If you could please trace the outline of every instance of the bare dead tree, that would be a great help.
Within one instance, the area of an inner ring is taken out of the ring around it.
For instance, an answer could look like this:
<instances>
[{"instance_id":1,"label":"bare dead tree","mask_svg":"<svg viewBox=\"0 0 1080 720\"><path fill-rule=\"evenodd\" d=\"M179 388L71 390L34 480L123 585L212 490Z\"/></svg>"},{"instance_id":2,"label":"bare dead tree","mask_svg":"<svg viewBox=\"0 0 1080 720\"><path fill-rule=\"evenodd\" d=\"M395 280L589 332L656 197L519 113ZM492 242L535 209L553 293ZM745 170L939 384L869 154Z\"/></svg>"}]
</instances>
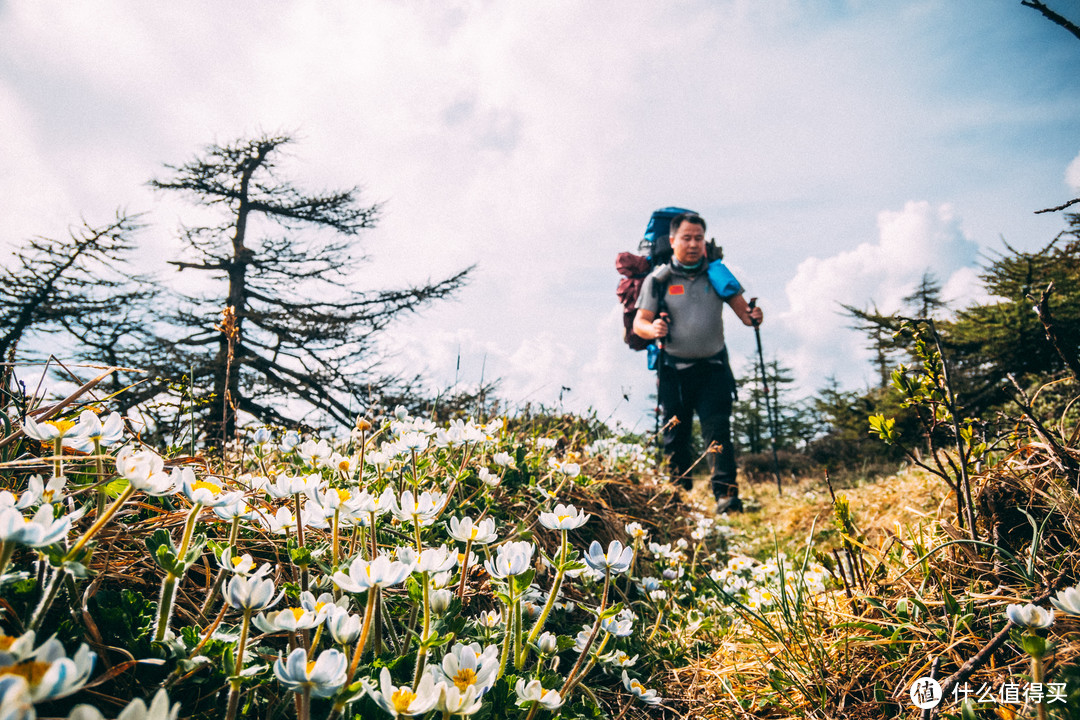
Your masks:
<instances>
[{"instance_id":1,"label":"bare dead tree","mask_svg":"<svg viewBox=\"0 0 1080 720\"><path fill-rule=\"evenodd\" d=\"M195 271L216 282L221 291L183 294L179 310L168 318L175 336L162 348L172 368L190 373L192 384L202 396L211 398L202 411L200 422L203 438L233 437L239 411L268 423L293 424L312 409L339 423L349 424L371 388L385 387L393 378L379 372L379 361L373 354L373 337L397 317L452 294L464 285L471 268L460 270L443 279L394 290L357 289L354 271L365 258L355 252L355 238L361 231L375 226L382 206L360 204L358 188L325 192L305 192L279 176L277 163L291 137L264 135L224 145L210 145L190 163L168 167L170 175L150 182L155 189L180 192L198 205L217 210L221 219L217 225L183 226L180 233L186 256L171 263L181 272ZM230 340L216 325L225 306L235 312L235 336Z\"/></svg>"},{"instance_id":2,"label":"bare dead tree","mask_svg":"<svg viewBox=\"0 0 1080 720\"><path fill-rule=\"evenodd\" d=\"M131 237L140 227L138 216L118 211L113 220L101 225L92 225L86 221L79 227L71 229L67 238L35 237L28 241L0 271L0 359L13 363L20 346L30 333L47 334L70 330L74 322L96 327L107 323L117 308L144 302L153 294L152 287L142 277L126 271L126 257L133 248ZM82 337L77 333L75 339L82 342Z\"/></svg>"}]
</instances>

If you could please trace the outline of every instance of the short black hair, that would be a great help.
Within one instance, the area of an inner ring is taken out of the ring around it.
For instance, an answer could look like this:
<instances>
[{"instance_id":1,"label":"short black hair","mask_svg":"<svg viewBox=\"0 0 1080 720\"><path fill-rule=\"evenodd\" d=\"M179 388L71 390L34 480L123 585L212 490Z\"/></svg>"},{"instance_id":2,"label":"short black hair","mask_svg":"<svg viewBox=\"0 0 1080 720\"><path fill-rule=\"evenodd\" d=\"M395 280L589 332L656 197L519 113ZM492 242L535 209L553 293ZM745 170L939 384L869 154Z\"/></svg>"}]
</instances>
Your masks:
<instances>
[{"instance_id":1,"label":"short black hair","mask_svg":"<svg viewBox=\"0 0 1080 720\"><path fill-rule=\"evenodd\" d=\"M700 226L704 232L707 229L705 220L699 215L695 213L690 212L680 214L672 218L669 230L669 235L673 236L679 228L683 222L689 222Z\"/></svg>"}]
</instances>

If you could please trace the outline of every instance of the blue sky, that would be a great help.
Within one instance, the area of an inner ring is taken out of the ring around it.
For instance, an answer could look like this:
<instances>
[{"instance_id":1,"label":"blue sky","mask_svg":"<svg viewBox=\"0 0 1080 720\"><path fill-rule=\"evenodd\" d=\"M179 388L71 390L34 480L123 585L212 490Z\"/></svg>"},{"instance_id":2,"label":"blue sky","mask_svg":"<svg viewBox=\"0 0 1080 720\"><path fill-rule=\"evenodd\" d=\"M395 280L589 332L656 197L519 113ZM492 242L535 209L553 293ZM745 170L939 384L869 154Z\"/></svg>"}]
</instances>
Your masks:
<instances>
[{"instance_id":1,"label":"blue sky","mask_svg":"<svg viewBox=\"0 0 1080 720\"><path fill-rule=\"evenodd\" d=\"M615 253L635 247L651 209L675 203L702 211L740 279L768 313L763 335L767 353L792 367L808 393L832 374L854 389L874 380L861 339L838 312L839 302L891 309L930 268L959 304L978 297L977 267L1004 246L1040 248L1065 226L1062 217L1031 212L1077 195L1080 174L1080 42L1016 0L637 2L265 2L258 5L184 1L154 8L132 1L0 3L0 153L0 192L6 200L2 244L62 232L81 217L104 221L118 206L148 214L137 265L168 285L184 281L164 264L179 253L172 231L193 209L147 189L146 180L193 156L200 146L263 130L296 132L288 173L315 188L362 185L370 200L386 202L385 220L362 239L371 263L355 277L358 288L425 280L477 263L474 280L458 298L397 326L386 338L389 366L428 373L435 387L501 377L503 395L516 402L563 402L645 428L653 382L640 357L621 346L613 264ZM729 340L738 368L751 358L754 333L729 322ZM1080 21L1075 3L1053 4Z\"/></svg>"}]
</instances>

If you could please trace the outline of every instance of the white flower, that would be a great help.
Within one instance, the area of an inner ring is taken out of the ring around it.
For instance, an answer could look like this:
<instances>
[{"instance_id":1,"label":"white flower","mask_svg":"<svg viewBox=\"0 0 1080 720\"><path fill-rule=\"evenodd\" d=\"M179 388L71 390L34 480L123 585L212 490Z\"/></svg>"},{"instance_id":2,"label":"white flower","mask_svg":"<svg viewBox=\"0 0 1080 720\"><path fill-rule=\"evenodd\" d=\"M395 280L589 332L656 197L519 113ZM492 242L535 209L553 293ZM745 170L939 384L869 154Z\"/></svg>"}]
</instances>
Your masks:
<instances>
[{"instance_id":1,"label":"white flower","mask_svg":"<svg viewBox=\"0 0 1080 720\"><path fill-rule=\"evenodd\" d=\"M559 462L553 458L549 458L548 463L553 470L569 477L577 477L580 473L580 467L578 464L566 462Z\"/></svg>"},{"instance_id":2,"label":"white flower","mask_svg":"<svg viewBox=\"0 0 1080 720\"><path fill-rule=\"evenodd\" d=\"M539 521L544 527L554 530L570 530L580 528L591 516L578 509L573 505L565 505L560 503L556 505L553 512L544 512L539 514Z\"/></svg>"},{"instance_id":3,"label":"white flower","mask_svg":"<svg viewBox=\"0 0 1080 720\"><path fill-rule=\"evenodd\" d=\"M437 669L448 684L463 692L471 687L475 689L478 696L487 692L494 684L497 678L498 666L498 646L488 645L482 652L478 643L467 645L455 643L444 656L441 664Z\"/></svg>"},{"instance_id":4,"label":"white flower","mask_svg":"<svg viewBox=\"0 0 1080 720\"><path fill-rule=\"evenodd\" d=\"M500 475L493 473L486 468L480 468L478 475L479 479L486 485L490 487L497 487L501 481Z\"/></svg>"},{"instance_id":5,"label":"white flower","mask_svg":"<svg viewBox=\"0 0 1080 720\"><path fill-rule=\"evenodd\" d=\"M285 433L279 446L282 452L288 453L294 450L300 443L301 439L296 430L290 430Z\"/></svg>"},{"instance_id":6,"label":"white flower","mask_svg":"<svg viewBox=\"0 0 1080 720\"><path fill-rule=\"evenodd\" d=\"M644 528L639 522L632 522L625 525L625 531L632 539L639 540L643 540L649 536L649 531Z\"/></svg>"},{"instance_id":7,"label":"white flower","mask_svg":"<svg viewBox=\"0 0 1080 720\"><path fill-rule=\"evenodd\" d=\"M267 614L261 613L254 618L254 624L261 630L268 633L286 632L290 633L315 627L322 619L319 614L305 609L301 608L287 608Z\"/></svg>"},{"instance_id":8,"label":"white flower","mask_svg":"<svg viewBox=\"0 0 1080 720\"><path fill-rule=\"evenodd\" d=\"M602 657L603 661L615 667L622 668L630 667L634 665L638 659L639 655L630 656L625 652L621 650L616 650Z\"/></svg>"},{"instance_id":9,"label":"white flower","mask_svg":"<svg viewBox=\"0 0 1080 720\"><path fill-rule=\"evenodd\" d=\"M536 644L540 652L545 655L553 655L557 650L557 637L550 632L545 631L537 639Z\"/></svg>"},{"instance_id":10,"label":"white flower","mask_svg":"<svg viewBox=\"0 0 1080 720\"><path fill-rule=\"evenodd\" d=\"M252 438L254 444L260 447L264 446L272 440L272 431L267 426L261 426L254 431Z\"/></svg>"},{"instance_id":11,"label":"white flower","mask_svg":"<svg viewBox=\"0 0 1080 720\"><path fill-rule=\"evenodd\" d=\"M124 425L121 416L116 412L111 413L103 424L94 412L89 409L84 409L80 414L77 426L73 430L71 436L65 436L64 445L82 452L90 452L94 450L94 441L97 440L100 445L107 447L115 444L123 438Z\"/></svg>"},{"instance_id":12,"label":"white flower","mask_svg":"<svg viewBox=\"0 0 1080 720\"><path fill-rule=\"evenodd\" d=\"M283 534L289 531L295 531L296 527L296 519L290 508L282 506L272 515L268 516L264 515L260 515L258 519L261 525L267 530L276 534Z\"/></svg>"},{"instance_id":13,"label":"white flower","mask_svg":"<svg viewBox=\"0 0 1080 720\"><path fill-rule=\"evenodd\" d=\"M164 461L159 455L147 450L132 450L126 447L117 456L115 460L118 474L128 480L132 487L149 495L161 496L171 493L176 486L176 481L180 479L178 471L171 476L164 473Z\"/></svg>"},{"instance_id":14,"label":"white flower","mask_svg":"<svg viewBox=\"0 0 1080 720\"><path fill-rule=\"evenodd\" d=\"M1080 586L1075 586L1059 591L1057 594L1050 602L1056 608L1067 615L1074 616L1080 616Z\"/></svg>"},{"instance_id":15,"label":"white flower","mask_svg":"<svg viewBox=\"0 0 1080 720\"><path fill-rule=\"evenodd\" d=\"M380 495L373 495L365 491L361 492L357 500L357 508L359 512L370 513L374 513L378 516L383 514L391 510L395 507L396 499L392 488L388 486Z\"/></svg>"},{"instance_id":16,"label":"white flower","mask_svg":"<svg viewBox=\"0 0 1080 720\"><path fill-rule=\"evenodd\" d=\"M317 440L310 439L298 445L297 452L305 463L313 469L317 469L327 461L333 453L326 440Z\"/></svg>"},{"instance_id":17,"label":"white flower","mask_svg":"<svg viewBox=\"0 0 1080 720\"><path fill-rule=\"evenodd\" d=\"M485 518L476 523L468 516L462 518L452 517L449 522L449 536L461 542L471 542L475 544L486 544L498 539L495 530L495 522L493 518Z\"/></svg>"},{"instance_id":18,"label":"white flower","mask_svg":"<svg viewBox=\"0 0 1080 720\"><path fill-rule=\"evenodd\" d=\"M657 695L655 689L646 689L639 681L630 679L627 674L625 668L622 672L622 680L625 688L641 701L649 705L658 705L663 699Z\"/></svg>"},{"instance_id":19,"label":"white flower","mask_svg":"<svg viewBox=\"0 0 1080 720\"><path fill-rule=\"evenodd\" d=\"M414 570L419 572L438 573L451 569L456 565L457 561L456 553L451 550L447 546L444 545L433 548L425 548L419 553Z\"/></svg>"},{"instance_id":20,"label":"white flower","mask_svg":"<svg viewBox=\"0 0 1080 720\"><path fill-rule=\"evenodd\" d=\"M429 606L434 614L439 617L446 613L450 606L454 597L454 593L450 590L445 588L441 588L430 591L429 596Z\"/></svg>"},{"instance_id":21,"label":"white flower","mask_svg":"<svg viewBox=\"0 0 1080 720\"><path fill-rule=\"evenodd\" d=\"M346 572L336 571L332 577L335 584L343 590L356 593L363 592L375 587L386 587L398 584L404 580L412 571L412 565L392 560L384 555L380 555L370 562L360 557L353 560L349 565Z\"/></svg>"},{"instance_id":22,"label":"white flower","mask_svg":"<svg viewBox=\"0 0 1080 720\"><path fill-rule=\"evenodd\" d=\"M306 649L299 647L290 652L286 661L279 657L274 666L274 674L285 687L298 693L308 690L313 697L327 697L336 693L346 681L347 657L336 649L329 649L322 652L315 662L309 662Z\"/></svg>"},{"instance_id":23,"label":"white flower","mask_svg":"<svg viewBox=\"0 0 1080 720\"><path fill-rule=\"evenodd\" d=\"M228 582L224 596L227 603L233 608L249 611L261 611L273 606L283 597L283 592L274 597L274 584L272 580L263 578L259 573L248 577L236 575Z\"/></svg>"},{"instance_id":24,"label":"white flower","mask_svg":"<svg viewBox=\"0 0 1080 720\"><path fill-rule=\"evenodd\" d=\"M23 431L26 436L43 443L51 443L58 439L63 439L65 445L74 440L81 439L78 435L80 428L76 422L67 420L44 421L40 423L36 422L31 416L27 415L23 422Z\"/></svg>"},{"instance_id":25,"label":"white flower","mask_svg":"<svg viewBox=\"0 0 1080 720\"><path fill-rule=\"evenodd\" d=\"M462 691L456 686L439 683L436 687L442 692L437 703L437 708L446 715L469 715L474 714L482 708L482 703L475 687L469 687Z\"/></svg>"},{"instance_id":26,"label":"white flower","mask_svg":"<svg viewBox=\"0 0 1080 720\"><path fill-rule=\"evenodd\" d=\"M538 679L526 682L525 678L519 678L515 686L515 690L518 696L517 705L522 706L528 703L538 703L543 707L549 710L554 710L560 707L563 701L558 691L544 689Z\"/></svg>"},{"instance_id":27,"label":"white flower","mask_svg":"<svg viewBox=\"0 0 1080 720\"><path fill-rule=\"evenodd\" d=\"M629 636L632 632L633 623L632 619L613 616L601 620L601 629L610 634L620 637L624 637Z\"/></svg>"},{"instance_id":28,"label":"white flower","mask_svg":"<svg viewBox=\"0 0 1080 720\"><path fill-rule=\"evenodd\" d=\"M327 628L337 644L348 646L356 642L360 635L362 627L362 618L358 615L350 614L347 609L334 605L330 609L327 620Z\"/></svg>"},{"instance_id":29,"label":"white flower","mask_svg":"<svg viewBox=\"0 0 1080 720\"><path fill-rule=\"evenodd\" d=\"M27 681L27 692L34 703L61 698L76 692L86 684L94 665L96 654L88 649L87 645L82 644L70 659L58 639L51 638L34 651L29 657L0 667L0 676L9 675L20 675ZM15 660L10 655L4 660ZM26 635L32 637L32 631Z\"/></svg>"},{"instance_id":30,"label":"white flower","mask_svg":"<svg viewBox=\"0 0 1080 720\"><path fill-rule=\"evenodd\" d=\"M620 541L612 539L605 554L600 543L594 540L584 555L585 562L592 568L598 572L608 571L618 573L625 572L630 566L634 552L632 547L624 547Z\"/></svg>"},{"instance_id":31,"label":"white flower","mask_svg":"<svg viewBox=\"0 0 1080 720\"><path fill-rule=\"evenodd\" d=\"M213 508L213 513L220 518L224 520L231 520L238 518L245 520L251 520L254 516L248 503L241 496L236 498L231 502L220 505Z\"/></svg>"},{"instance_id":32,"label":"white flower","mask_svg":"<svg viewBox=\"0 0 1080 720\"><path fill-rule=\"evenodd\" d=\"M36 713L33 707L33 701L30 694L29 685L25 678L19 675L5 674L0 677L0 719L5 720L36 720Z\"/></svg>"},{"instance_id":33,"label":"white flower","mask_svg":"<svg viewBox=\"0 0 1080 720\"><path fill-rule=\"evenodd\" d=\"M142 699L137 698L131 701L117 716L117 720L177 720L181 707L180 703L170 704L166 689L159 689L148 707ZM67 720L104 720L104 716L95 707L88 705L77 705L67 717Z\"/></svg>"},{"instance_id":34,"label":"white flower","mask_svg":"<svg viewBox=\"0 0 1080 720\"><path fill-rule=\"evenodd\" d=\"M35 547L43 547L58 542L64 538L70 528L71 520L67 515L55 520L53 505L44 504L37 510L32 519L25 518L19 510L11 506L0 507L0 541L9 542Z\"/></svg>"},{"instance_id":35,"label":"white flower","mask_svg":"<svg viewBox=\"0 0 1080 720\"><path fill-rule=\"evenodd\" d=\"M495 610L483 611L477 621L482 627L491 628L498 628L502 623L501 611Z\"/></svg>"},{"instance_id":36,"label":"white flower","mask_svg":"<svg viewBox=\"0 0 1080 720\"><path fill-rule=\"evenodd\" d=\"M441 509L445 497L440 492L423 491L418 497L410 490L405 490L401 495L399 503L396 499L391 509L394 515L399 521L412 523L424 526L431 524Z\"/></svg>"},{"instance_id":37,"label":"white flower","mask_svg":"<svg viewBox=\"0 0 1080 720\"><path fill-rule=\"evenodd\" d=\"M1046 610L1031 603L1025 605L1013 604L1007 605L1006 612L1008 619L1018 626L1033 629L1042 629L1050 627L1054 621L1054 610Z\"/></svg>"},{"instance_id":38,"label":"white flower","mask_svg":"<svg viewBox=\"0 0 1080 720\"><path fill-rule=\"evenodd\" d=\"M513 463L513 459L509 453L505 452L499 452L492 455L492 460L498 465L502 467L508 467Z\"/></svg>"},{"instance_id":39,"label":"white flower","mask_svg":"<svg viewBox=\"0 0 1080 720\"><path fill-rule=\"evenodd\" d=\"M442 689L436 685L431 674L425 672L414 693L409 684L394 687L388 668L382 667L378 691L373 685L366 685L368 693L377 704L394 717L423 715L431 710L440 699Z\"/></svg>"},{"instance_id":40,"label":"white flower","mask_svg":"<svg viewBox=\"0 0 1080 720\"><path fill-rule=\"evenodd\" d=\"M503 544L498 547L496 556L487 560L484 565L490 575L498 579L504 579L512 575L519 575L527 571L531 565L533 554L536 548L532 543L525 541L519 541Z\"/></svg>"},{"instance_id":41,"label":"white flower","mask_svg":"<svg viewBox=\"0 0 1080 720\"><path fill-rule=\"evenodd\" d=\"M196 480L195 474L191 468L183 468L180 473L183 493L192 504L199 504L205 507L214 507L232 505L242 500L242 493L238 491L224 491L223 485L211 480Z\"/></svg>"}]
</instances>

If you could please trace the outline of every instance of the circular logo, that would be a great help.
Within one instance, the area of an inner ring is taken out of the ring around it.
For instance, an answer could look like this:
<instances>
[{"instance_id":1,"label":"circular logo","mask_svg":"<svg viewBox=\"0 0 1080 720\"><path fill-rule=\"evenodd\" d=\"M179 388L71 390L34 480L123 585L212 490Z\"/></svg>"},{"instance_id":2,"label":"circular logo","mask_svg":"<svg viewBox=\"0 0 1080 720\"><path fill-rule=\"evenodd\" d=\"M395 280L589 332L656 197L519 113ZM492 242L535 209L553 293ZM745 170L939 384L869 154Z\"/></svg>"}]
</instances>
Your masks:
<instances>
[{"instance_id":1,"label":"circular logo","mask_svg":"<svg viewBox=\"0 0 1080 720\"><path fill-rule=\"evenodd\" d=\"M942 697L942 690L940 684L934 679L928 676L924 676L916 680L912 685L910 689L910 697L913 704L920 709L928 709L933 708L940 704Z\"/></svg>"}]
</instances>

